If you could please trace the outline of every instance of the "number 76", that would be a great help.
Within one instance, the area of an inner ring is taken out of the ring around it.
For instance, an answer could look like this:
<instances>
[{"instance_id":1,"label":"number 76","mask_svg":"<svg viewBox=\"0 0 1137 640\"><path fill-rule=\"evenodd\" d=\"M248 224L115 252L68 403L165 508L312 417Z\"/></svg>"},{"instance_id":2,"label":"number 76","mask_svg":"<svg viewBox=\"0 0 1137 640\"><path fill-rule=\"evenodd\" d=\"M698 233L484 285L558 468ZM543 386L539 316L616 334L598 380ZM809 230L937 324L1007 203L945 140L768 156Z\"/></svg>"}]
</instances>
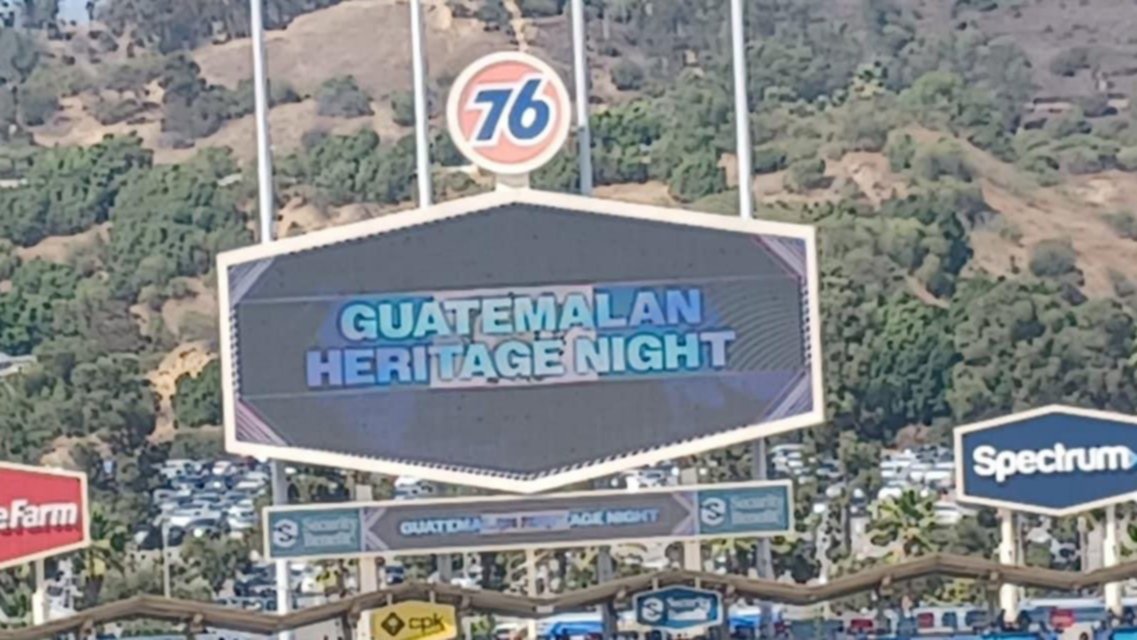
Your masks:
<instances>
[{"instance_id":1,"label":"number 76","mask_svg":"<svg viewBox=\"0 0 1137 640\"><path fill-rule=\"evenodd\" d=\"M480 115L471 144L475 146L487 146L496 144L502 132L515 144L526 146L537 144L552 131L553 111L552 101L543 93L548 81L540 75L523 77L519 82L506 84L485 86L477 91L470 100L468 107L480 111Z\"/></svg>"}]
</instances>

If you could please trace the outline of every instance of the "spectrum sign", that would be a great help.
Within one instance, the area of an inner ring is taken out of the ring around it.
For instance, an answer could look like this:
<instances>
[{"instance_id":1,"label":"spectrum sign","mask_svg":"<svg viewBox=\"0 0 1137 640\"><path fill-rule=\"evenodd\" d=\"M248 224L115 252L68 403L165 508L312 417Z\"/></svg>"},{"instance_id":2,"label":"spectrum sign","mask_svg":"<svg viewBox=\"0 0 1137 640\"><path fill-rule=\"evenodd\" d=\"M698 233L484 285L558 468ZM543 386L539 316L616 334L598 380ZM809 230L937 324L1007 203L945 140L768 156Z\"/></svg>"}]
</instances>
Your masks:
<instances>
[{"instance_id":1,"label":"spectrum sign","mask_svg":"<svg viewBox=\"0 0 1137 640\"><path fill-rule=\"evenodd\" d=\"M1137 495L1137 417L1061 406L1051 406L955 429L956 470L958 499L963 502L1057 516L1073 514L1132 499Z\"/></svg>"},{"instance_id":2,"label":"spectrum sign","mask_svg":"<svg viewBox=\"0 0 1137 640\"><path fill-rule=\"evenodd\" d=\"M26 466L0 462L0 569L18 565L83 548L89 544L89 525L86 474Z\"/></svg>"},{"instance_id":3,"label":"spectrum sign","mask_svg":"<svg viewBox=\"0 0 1137 640\"><path fill-rule=\"evenodd\" d=\"M535 493L657 462L816 424L823 416L815 238L813 228L524 190L511 189L224 253L219 260L226 437L230 452L526 493Z\"/></svg>"}]
</instances>

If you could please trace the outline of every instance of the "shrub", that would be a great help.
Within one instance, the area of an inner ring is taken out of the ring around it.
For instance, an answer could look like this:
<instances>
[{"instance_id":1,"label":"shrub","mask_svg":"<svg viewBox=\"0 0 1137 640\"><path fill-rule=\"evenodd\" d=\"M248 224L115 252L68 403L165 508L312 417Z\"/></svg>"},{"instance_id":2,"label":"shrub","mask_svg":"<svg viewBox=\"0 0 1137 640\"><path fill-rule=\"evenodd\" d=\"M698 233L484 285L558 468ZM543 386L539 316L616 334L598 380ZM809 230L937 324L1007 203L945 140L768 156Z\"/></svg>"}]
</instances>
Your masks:
<instances>
[{"instance_id":1,"label":"shrub","mask_svg":"<svg viewBox=\"0 0 1137 640\"><path fill-rule=\"evenodd\" d=\"M1050 71L1056 75L1068 77L1075 76L1078 72L1091 66L1091 51L1086 47L1074 47L1060 52L1050 61Z\"/></svg>"},{"instance_id":2,"label":"shrub","mask_svg":"<svg viewBox=\"0 0 1137 640\"><path fill-rule=\"evenodd\" d=\"M19 106L26 125L35 126L44 124L60 107L57 95L47 91L25 89L19 92Z\"/></svg>"},{"instance_id":3,"label":"shrub","mask_svg":"<svg viewBox=\"0 0 1137 640\"><path fill-rule=\"evenodd\" d=\"M218 360L213 360L195 376L184 374L176 380L176 391L172 401L177 425L187 427L195 427L220 424L221 418L221 408L220 369Z\"/></svg>"},{"instance_id":4,"label":"shrub","mask_svg":"<svg viewBox=\"0 0 1137 640\"><path fill-rule=\"evenodd\" d=\"M413 126L415 118L414 97L411 92L403 91L393 93L390 99L390 105L393 112L393 119L396 124L406 127Z\"/></svg>"},{"instance_id":5,"label":"shrub","mask_svg":"<svg viewBox=\"0 0 1137 640\"><path fill-rule=\"evenodd\" d=\"M109 125L125 121L145 111L146 106L134 98L128 98L121 100L98 100L90 111L92 115L100 124Z\"/></svg>"},{"instance_id":6,"label":"shrub","mask_svg":"<svg viewBox=\"0 0 1137 640\"><path fill-rule=\"evenodd\" d=\"M1052 239L1039 242L1034 248L1030 257L1029 266L1032 273L1039 277L1060 277L1077 271L1077 255L1068 239Z\"/></svg>"},{"instance_id":7,"label":"shrub","mask_svg":"<svg viewBox=\"0 0 1137 640\"><path fill-rule=\"evenodd\" d=\"M1107 159L1094 149L1079 146L1062 151L1059 155L1059 163L1065 171L1075 175L1080 175L1100 172L1105 169Z\"/></svg>"},{"instance_id":8,"label":"shrub","mask_svg":"<svg viewBox=\"0 0 1137 640\"><path fill-rule=\"evenodd\" d=\"M353 76L340 76L325 81L318 90L316 97L318 114L327 117L350 118L371 115L373 111L370 104L370 98L358 85Z\"/></svg>"},{"instance_id":9,"label":"shrub","mask_svg":"<svg viewBox=\"0 0 1137 640\"><path fill-rule=\"evenodd\" d=\"M1089 118L1095 118L1109 115L1113 108L1109 104L1109 100L1107 95L1102 93L1095 93L1088 96L1080 97L1077 101L1078 106L1081 108L1085 116Z\"/></svg>"},{"instance_id":10,"label":"shrub","mask_svg":"<svg viewBox=\"0 0 1137 640\"><path fill-rule=\"evenodd\" d=\"M1125 211L1105 215L1104 217L1114 231L1121 237L1132 240L1137 240L1137 217L1131 212Z\"/></svg>"},{"instance_id":11,"label":"shrub","mask_svg":"<svg viewBox=\"0 0 1137 640\"><path fill-rule=\"evenodd\" d=\"M912 169L917 176L927 181L936 181L948 176L963 181L970 181L972 177L972 172L965 157L959 145L953 141L947 140L941 140L932 145L919 148L916 152L912 161Z\"/></svg>"},{"instance_id":12,"label":"shrub","mask_svg":"<svg viewBox=\"0 0 1137 640\"><path fill-rule=\"evenodd\" d=\"M754 149L752 157L752 164L754 172L758 174L772 173L784 169L787 163L787 154L783 149L775 145L766 144L758 147Z\"/></svg>"},{"instance_id":13,"label":"shrub","mask_svg":"<svg viewBox=\"0 0 1137 640\"><path fill-rule=\"evenodd\" d=\"M637 90L642 88L645 76L643 69L636 63L626 59L621 59L615 63L611 71L611 77L616 88L622 91Z\"/></svg>"},{"instance_id":14,"label":"shrub","mask_svg":"<svg viewBox=\"0 0 1137 640\"><path fill-rule=\"evenodd\" d=\"M787 174L784 180L785 187L792 192L799 193L822 187L827 183L827 178L824 174L826 165L824 159L816 159L798 160L789 165Z\"/></svg>"},{"instance_id":15,"label":"shrub","mask_svg":"<svg viewBox=\"0 0 1137 640\"><path fill-rule=\"evenodd\" d=\"M519 7L523 16L528 17L547 17L561 14L562 3L558 0L520 0Z\"/></svg>"},{"instance_id":16,"label":"shrub","mask_svg":"<svg viewBox=\"0 0 1137 640\"><path fill-rule=\"evenodd\" d=\"M890 136L884 150L885 155L888 159L891 170L895 172L899 172L910 168L916 151L916 144L912 137L906 133Z\"/></svg>"},{"instance_id":17,"label":"shrub","mask_svg":"<svg viewBox=\"0 0 1137 640\"><path fill-rule=\"evenodd\" d=\"M685 202L691 202L700 198L725 190L725 176L718 164L716 155L711 151L689 154L676 168L669 179L669 190L676 199Z\"/></svg>"},{"instance_id":18,"label":"shrub","mask_svg":"<svg viewBox=\"0 0 1137 640\"><path fill-rule=\"evenodd\" d=\"M1137 146L1123 148L1116 154L1116 161L1119 168L1125 171L1133 172L1137 170Z\"/></svg>"}]
</instances>

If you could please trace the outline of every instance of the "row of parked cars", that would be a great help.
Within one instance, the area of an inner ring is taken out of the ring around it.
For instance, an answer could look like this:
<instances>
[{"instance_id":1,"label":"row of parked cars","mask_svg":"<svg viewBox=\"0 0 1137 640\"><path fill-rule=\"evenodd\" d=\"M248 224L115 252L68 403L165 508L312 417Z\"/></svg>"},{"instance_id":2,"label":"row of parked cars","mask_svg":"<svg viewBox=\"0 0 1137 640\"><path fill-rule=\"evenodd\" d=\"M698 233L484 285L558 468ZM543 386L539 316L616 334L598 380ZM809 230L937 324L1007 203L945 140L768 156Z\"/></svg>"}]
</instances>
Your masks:
<instances>
[{"instance_id":1,"label":"row of parked cars","mask_svg":"<svg viewBox=\"0 0 1137 640\"><path fill-rule=\"evenodd\" d=\"M135 541L141 550L179 547L189 538L241 537L249 534L256 526L258 518L257 501L268 494L270 480L268 466L252 460L244 461L223 460L211 461L171 459L165 462L160 469L163 485L153 491L151 498L151 520L140 525L135 532Z\"/></svg>"}]
</instances>

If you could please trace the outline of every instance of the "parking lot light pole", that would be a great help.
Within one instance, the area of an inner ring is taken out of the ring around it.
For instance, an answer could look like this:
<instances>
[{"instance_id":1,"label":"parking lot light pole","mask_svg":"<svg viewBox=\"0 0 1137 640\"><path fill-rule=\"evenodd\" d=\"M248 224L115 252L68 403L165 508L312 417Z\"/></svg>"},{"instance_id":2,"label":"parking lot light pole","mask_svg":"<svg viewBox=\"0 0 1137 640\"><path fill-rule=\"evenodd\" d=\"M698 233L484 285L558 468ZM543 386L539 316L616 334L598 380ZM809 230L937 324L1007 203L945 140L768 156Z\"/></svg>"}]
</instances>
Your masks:
<instances>
[{"instance_id":1,"label":"parking lot light pole","mask_svg":"<svg viewBox=\"0 0 1137 640\"><path fill-rule=\"evenodd\" d=\"M163 593L165 598L172 598L171 575L171 564L169 552L169 519L164 516L161 527L161 541L163 574Z\"/></svg>"}]
</instances>

